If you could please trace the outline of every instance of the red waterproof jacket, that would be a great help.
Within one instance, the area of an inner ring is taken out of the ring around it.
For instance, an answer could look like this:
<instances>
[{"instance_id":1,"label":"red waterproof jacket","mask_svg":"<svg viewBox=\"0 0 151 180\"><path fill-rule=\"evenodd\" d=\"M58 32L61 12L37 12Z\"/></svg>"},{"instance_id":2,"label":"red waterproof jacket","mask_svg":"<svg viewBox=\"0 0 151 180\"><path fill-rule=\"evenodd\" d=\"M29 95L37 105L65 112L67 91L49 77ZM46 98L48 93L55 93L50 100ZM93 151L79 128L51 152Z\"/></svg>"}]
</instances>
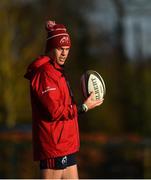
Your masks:
<instances>
[{"instance_id":1,"label":"red waterproof jacket","mask_svg":"<svg viewBox=\"0 0 151 180\"><path fill-rule=\"evenodd\" d=\"M33 148L34 160L39 160L46 159L52 157L57 157L62 156L76 152L79 150L79 136L78 123L77 119L78 117L76 104L73 102L69 88L69 86L67 82L63 72L63 68L46 56L41 56L29 66L25 75L25 78L29 79L30 81L31 99L33 124L32 128L33 136Z\"/></svg>"}]
</instances>

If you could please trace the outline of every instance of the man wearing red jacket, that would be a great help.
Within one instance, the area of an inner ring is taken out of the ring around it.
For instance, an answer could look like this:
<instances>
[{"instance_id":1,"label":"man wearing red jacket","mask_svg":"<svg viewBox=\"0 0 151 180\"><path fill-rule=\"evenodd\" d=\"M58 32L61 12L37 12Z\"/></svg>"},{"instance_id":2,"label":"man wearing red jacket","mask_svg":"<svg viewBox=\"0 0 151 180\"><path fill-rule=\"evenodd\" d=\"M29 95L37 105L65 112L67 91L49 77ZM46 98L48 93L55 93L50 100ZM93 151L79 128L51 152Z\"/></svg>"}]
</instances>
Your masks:
<instances>
[{"instance_id":1,"label":"man wearing red jacket","mask_svg":"<svg viewBox=\"0 0 151 180\"><path fill-rule=\"evenodd\" d=\"M78 113L86 111L102 104L103 100L92 100L92 96L93 94L88 97L82 105L77 108L73 96L67 77L64 71L64 64L68 56L69 51L71 44L70 37L64 25L56 23L52 21L47 21L46 26L47 33L46 54L45 56L41 56L31 63L28 68L25 77L30 80L31 106L32 104L32 115L33 121L32 125L33 141L33 148L34 160L40 161L41 177L44 178L54 179L69 178L69 179L78 178L78 174L76 162L76 154L79 150L79 140L78 117Z\"/></svg>"}]
</instances>

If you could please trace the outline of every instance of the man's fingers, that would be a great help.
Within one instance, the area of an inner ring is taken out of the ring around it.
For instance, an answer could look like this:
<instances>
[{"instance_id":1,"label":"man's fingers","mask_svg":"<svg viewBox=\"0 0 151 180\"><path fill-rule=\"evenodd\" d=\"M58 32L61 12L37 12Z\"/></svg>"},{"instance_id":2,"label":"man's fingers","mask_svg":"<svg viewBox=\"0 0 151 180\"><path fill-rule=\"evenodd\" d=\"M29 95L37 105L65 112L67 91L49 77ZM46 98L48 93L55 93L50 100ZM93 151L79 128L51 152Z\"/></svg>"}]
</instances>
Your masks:
<instances>
[{"instance_id":1,"label":"man's fingers","mask_svg":"<svg viewBox=\"0 0 151 180\"><path fill-rule=\"evenodd\" d=\"M100 99L102 100L96 100L95 105L98 106L102 104L104 99Z\"/></svg>"}]
</instances>

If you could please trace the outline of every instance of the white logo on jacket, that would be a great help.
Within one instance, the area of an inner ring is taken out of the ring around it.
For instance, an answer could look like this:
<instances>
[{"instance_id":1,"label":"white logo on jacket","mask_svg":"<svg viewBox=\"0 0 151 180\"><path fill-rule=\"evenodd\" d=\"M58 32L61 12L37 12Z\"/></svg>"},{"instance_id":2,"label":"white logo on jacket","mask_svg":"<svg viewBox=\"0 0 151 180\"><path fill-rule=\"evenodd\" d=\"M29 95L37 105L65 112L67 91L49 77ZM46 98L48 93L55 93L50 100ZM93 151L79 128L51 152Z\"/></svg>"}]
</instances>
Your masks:
<instances>
[{"instance_id":1,"label":"white logo on jacket","mask_svg":"<svg viewBox=\"0 0 151 180\"><path fill-rule=\"evenodd\" d=\"M47 88L46 86L46 89L42 91L42 94L47 93L45 92L56 90L55 86L54 88L52 88L48 86Z\"/></svg>"}]
</instances>

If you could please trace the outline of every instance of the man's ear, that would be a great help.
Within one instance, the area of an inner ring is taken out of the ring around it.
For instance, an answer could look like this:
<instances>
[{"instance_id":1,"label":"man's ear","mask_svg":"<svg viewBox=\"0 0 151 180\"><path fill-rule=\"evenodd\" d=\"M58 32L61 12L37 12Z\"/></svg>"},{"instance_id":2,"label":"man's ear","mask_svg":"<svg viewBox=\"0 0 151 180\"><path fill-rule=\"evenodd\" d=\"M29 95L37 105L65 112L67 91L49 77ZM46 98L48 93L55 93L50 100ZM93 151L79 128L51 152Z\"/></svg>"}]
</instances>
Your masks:
<instances>
[{"instance_id":1,"label":"man's ear","mask_svg":"<svg viewBox=\"0 0 151 180\"><path fill-rule=\"evenodd\" d=\"M52 50L48 51L47 54L50 58L54 58L55 56L55 52L53 48Z\"/></svg>"}]
</instances>

